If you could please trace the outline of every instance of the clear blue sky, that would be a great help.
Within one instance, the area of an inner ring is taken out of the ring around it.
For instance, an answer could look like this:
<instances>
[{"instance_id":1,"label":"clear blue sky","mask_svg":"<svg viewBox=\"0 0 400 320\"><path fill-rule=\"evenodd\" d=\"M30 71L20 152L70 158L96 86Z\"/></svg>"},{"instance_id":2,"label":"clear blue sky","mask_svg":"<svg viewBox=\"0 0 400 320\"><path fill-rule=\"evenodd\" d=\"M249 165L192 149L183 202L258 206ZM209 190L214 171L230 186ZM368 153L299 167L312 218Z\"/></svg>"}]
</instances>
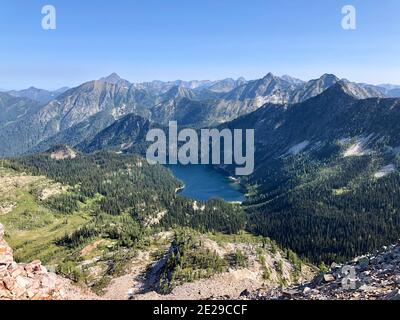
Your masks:
<instances>
[{"instance_id":1,"label":"clear blue sky","mask_svg":"<svg viewBox=\"0 0 400 320\"><path fill-rule=\"evenodd\" d=\"M400 84L400 0L209 0L44 0L0 0L0 88L10 89L34 86L48 88L71 86L115 72L133 82L154 80L193 79L213 79L244 76L249 79L261 77L270 71L278 75L287 74L305 79L315 78L328 71L355 81L375 83L389 82ZM41 7L47 4L53 4L57 10L57 31L44 31L41 27ZM346 31L341 28L341 7L352 3L357 9L357 31Z\"/></svg>"}]
</instances>

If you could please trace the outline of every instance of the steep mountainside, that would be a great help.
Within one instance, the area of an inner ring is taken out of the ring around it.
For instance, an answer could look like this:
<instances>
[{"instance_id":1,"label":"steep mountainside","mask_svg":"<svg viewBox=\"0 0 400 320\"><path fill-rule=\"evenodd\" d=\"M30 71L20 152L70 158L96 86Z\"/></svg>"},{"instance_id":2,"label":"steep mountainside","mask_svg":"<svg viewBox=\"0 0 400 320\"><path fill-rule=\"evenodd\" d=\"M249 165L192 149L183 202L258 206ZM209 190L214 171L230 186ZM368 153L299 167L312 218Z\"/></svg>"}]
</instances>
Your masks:
<instances>
[{"instance_id":1,"label":"steep mountainside","mask_svg":"<svg viewBox=\"0 0 400 320\"><path fill-rule=\"evenodd\" d=\"M395 242L400 236L400 217L396 208L400 206L397 185L400 181L398 154L400 134L399 118L400 100L375 98L363 100L357 100L358 94L353 85L346 82L339 82L320 95L302 103L289 106L267 105L255 112L227 124L231 128L255 128L256 144L256 166L254 174L243 182L248 184L251 191L247 207L251 222L249 226L253 231L270 237L315 261L339 261L373 250L382 245Z\"/></svg>"},{"instance_id":2,"label":"steep mountainside","mask_svg":"<svg viewBox=\"0 0 400 320\"><path fill-rule=\"evenodd\" d=\"M113 84L102 81L92 81L70 90L61 95L55 100L46 105L35 112L19 118L15 122L0 130L0 136L4 142L0 144L0 154L6 155L11 155L25 152L33 148L39 143L48 139L76 125L80 125L91 117L97 116L96 120L97 126L100 130L111 123L107 120L112 116L115 120L129 113L134 113L148 117L149 113L148 108L154 103L152 98L147 92L137 89L133 86L127 87L123 84ZM82 132L82 138L87 138L85 132Z\"/></svg>"},{"instance_id":3,"label":"steep mountainside","mask_svg":"<svg viewBox=\"0 0 400 320\"><path fill-rule=\"evenodd\" d=\"M130 114L113 123L113 124L100 132L92 139L86 141L78 146L79 149L89 153L106 149L130 153L145 154L147 145L146 140L146 136L149 130L153 128L160 128L160 125L155 125L147 119L131 114Z\"/></svg>"}]
</instances>

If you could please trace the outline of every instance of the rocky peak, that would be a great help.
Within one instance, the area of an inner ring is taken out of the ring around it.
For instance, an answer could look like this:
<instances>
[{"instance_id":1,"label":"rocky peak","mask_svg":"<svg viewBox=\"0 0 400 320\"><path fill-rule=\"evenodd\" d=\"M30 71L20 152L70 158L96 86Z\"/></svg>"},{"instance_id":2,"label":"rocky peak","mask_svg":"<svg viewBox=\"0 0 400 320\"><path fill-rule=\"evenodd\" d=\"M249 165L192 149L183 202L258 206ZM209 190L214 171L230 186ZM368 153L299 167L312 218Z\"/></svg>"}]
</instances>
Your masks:
<instances>
[{"instance_id":1,"label":"rocky peak","mask_svg":"<svg viewBox=\"0 0 400 320\"><path fill-rule=\"evenodd\" d=\"M330 83L331 85L339 81L340 80L337 76L333 74L325 73L318 79L316 79L322 81L326 83Z\"/></svg>"},{"instance_id":2,"label":"rocky peak","mask_svg":"<svg viewBox=\"0 0 400 320\"><path fill-rule=\"evenodd\" d=\"M275 81L275 82L280 80L280 79L270 72L266 75L266 76L262 78L262 81L265 82L271 82Z\"/></svg>"},{"instance_id":3,"label":"rocky peak","mask_svg":"<svg viewBox=\"0 0 400 320\"><path fill-rule=\"evenodd\" d=\"M122 84L128 86L130 86L130 82L126 80L121 78L117 73L113 73L108 76L100 79L98 81L102 82L116 85L118 84Z\"/></svg>"}]
</instances>

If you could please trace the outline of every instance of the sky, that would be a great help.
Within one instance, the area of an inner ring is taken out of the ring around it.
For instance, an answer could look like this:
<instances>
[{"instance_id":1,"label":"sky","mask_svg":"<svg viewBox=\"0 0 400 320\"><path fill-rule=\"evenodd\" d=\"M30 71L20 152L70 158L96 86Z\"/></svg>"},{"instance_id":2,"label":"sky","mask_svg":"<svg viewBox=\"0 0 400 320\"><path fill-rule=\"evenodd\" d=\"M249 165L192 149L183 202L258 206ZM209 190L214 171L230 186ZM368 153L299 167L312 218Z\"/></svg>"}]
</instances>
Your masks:
<instances>
[{"instance_id":1,"label":"sky","mask_svg":"<svg viewBox=\"0 0 400 320\"><path fill-rule=\"evenodd\" d=\"M236 78L243 76L248 79L260 78L269 72L279 75L287 74L306 80L318 77L325 73L333 73L340 77L359 82L400 84L400 0L238 0L72 0L0 0L0 89L20 89L32 86L49 89L54 89L65 86L73 87L87 81L100 78L114 72L132 82L159 80L176 80ZM343 6L351 4L356 8L357 18L356 30L344 30L341 25ZM43 5L53 5L56 9L56 30L42 30Z\"/></svg>"}]
</instances>

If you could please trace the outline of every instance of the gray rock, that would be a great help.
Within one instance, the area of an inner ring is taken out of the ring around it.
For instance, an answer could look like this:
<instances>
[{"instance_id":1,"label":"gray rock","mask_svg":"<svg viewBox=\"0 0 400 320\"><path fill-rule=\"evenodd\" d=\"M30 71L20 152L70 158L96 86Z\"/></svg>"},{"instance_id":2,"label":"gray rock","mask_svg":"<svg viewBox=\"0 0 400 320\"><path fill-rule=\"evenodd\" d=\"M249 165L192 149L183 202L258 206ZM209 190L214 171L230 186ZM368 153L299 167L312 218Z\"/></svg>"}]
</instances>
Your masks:
<instances>
[{"instance_id":1,"label":"gray rock","mask_svg":"<svg viewBox=\"0 0 400 320\"><path fill-rule=\"evenodd\" d=\"M327 283L332 282L336 280L333 274L325 274L323 277L324 281Z\"/></svg>"},{"instance_id":2,"label":"gray rock","mask_svg":"<svg viewBox=\"0 0 400 320\"><path fill-rule=\"evenodd\" d=\"M370 263L370 259L367 257L363 257L359 259L357 263L357 267L362 270L363 270L367 269Z\"/></svg>"},{"instance_id":3,"label":"gray rock","mask_svg":"<svg viewBox=\"0 0 400 320\"><path fill-rule=\"evenodd\" d=\"M393 291L383 297L382 300L396 300L396 301L400 300L400 289L397 289Z\"/></svg>"},{"instance_id":4,"label":"gray rock","mask_svg":"<svg viewBox=\"0 0 400 320\"><path fill-rule=\"evenodd\" d=\"M251 295L249 294L251 294L249 290L248 291L247 289L243 291L240 295L240 297L247 297Z\"/></svg>"}]
</instances>

